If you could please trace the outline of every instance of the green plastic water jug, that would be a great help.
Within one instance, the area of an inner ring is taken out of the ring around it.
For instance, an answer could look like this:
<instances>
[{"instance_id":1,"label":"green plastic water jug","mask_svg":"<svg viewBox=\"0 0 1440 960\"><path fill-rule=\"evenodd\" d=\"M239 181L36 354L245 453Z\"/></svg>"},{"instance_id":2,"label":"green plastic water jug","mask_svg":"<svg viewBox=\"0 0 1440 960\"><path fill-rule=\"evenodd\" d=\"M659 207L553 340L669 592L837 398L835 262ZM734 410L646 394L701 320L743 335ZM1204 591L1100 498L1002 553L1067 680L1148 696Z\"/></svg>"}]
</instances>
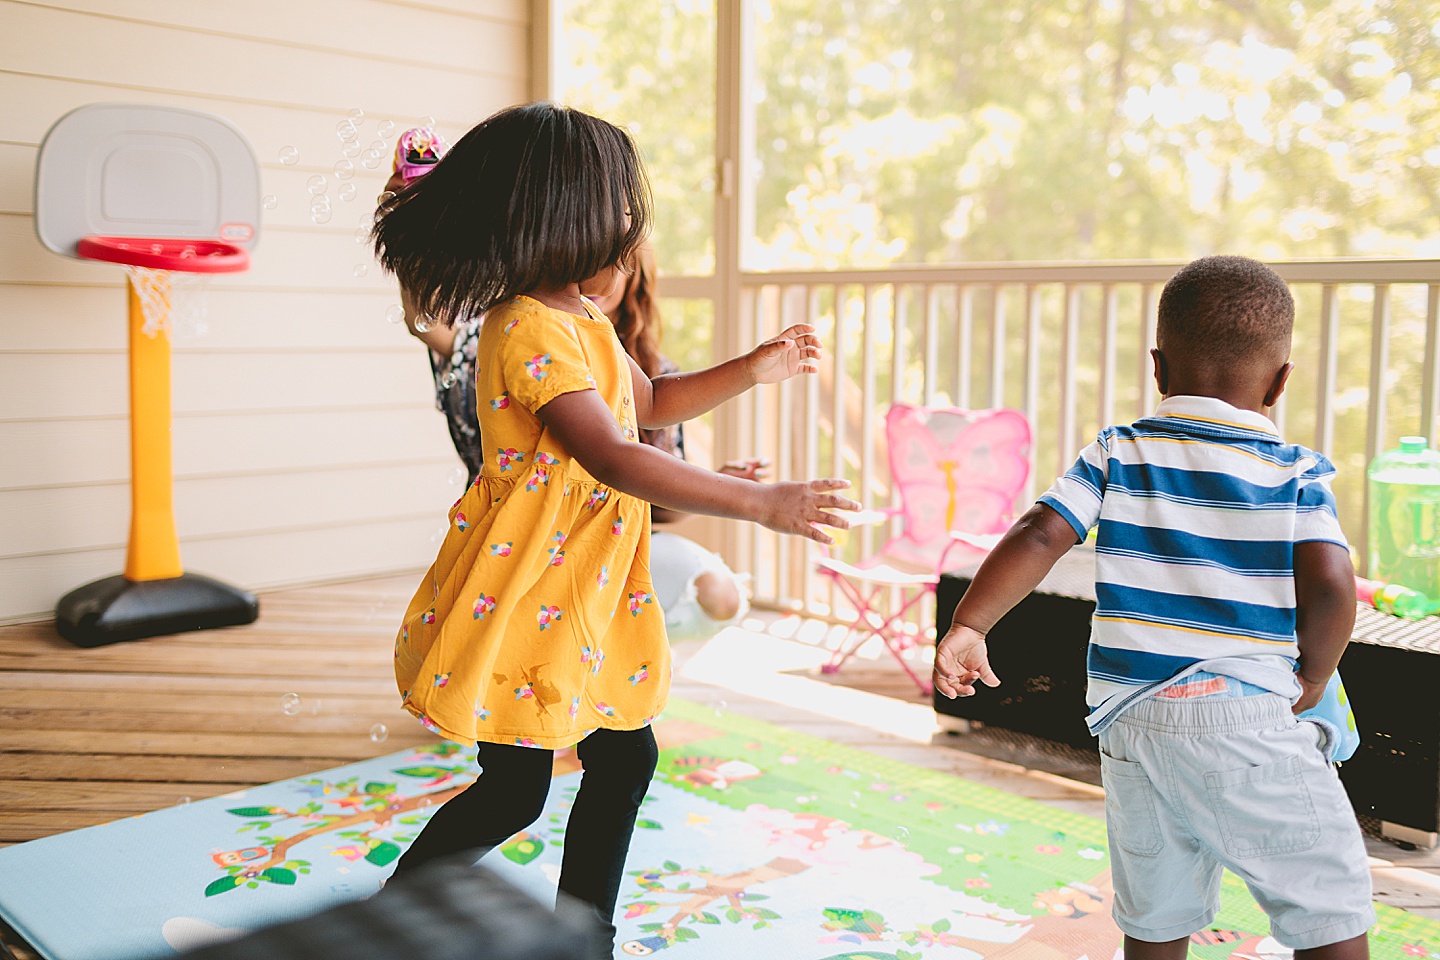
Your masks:
<instances>
[{"instance_id":1,"label":"green plastic water jug","mask_svg":"<svg viewBox=\"0 0 1440 960\"><path fill-rule=\"evenodd\" d=\"M1400 449L1386 452L1376 457L1367 470L1370 498L1369 536L1370 578L1411 588L1431 597L1440 597L1440 452L1429 449L1426 439L1421 437L1402 437Z\"/></svg>"}]
</instances>

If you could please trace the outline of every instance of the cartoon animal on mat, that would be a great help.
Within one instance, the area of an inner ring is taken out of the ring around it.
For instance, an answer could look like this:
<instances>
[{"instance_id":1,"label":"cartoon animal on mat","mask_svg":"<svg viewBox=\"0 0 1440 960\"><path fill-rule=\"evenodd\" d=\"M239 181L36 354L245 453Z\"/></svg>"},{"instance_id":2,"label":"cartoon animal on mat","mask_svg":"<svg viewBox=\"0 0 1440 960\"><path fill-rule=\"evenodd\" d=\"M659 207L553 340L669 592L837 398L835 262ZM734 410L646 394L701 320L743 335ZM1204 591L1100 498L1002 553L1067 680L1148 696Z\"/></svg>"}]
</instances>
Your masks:
<instances>
[{"instance_id":1,"label":"cartoon animal on mat","mask_svg":"<svg viewBox=\"0 0 1440 960\"><path fill-rule=\"evenodd\" d=\"M1055 916L1077 919L1105 910L1104 894L1093 886L1083 883L1074 882L1054 889L1043 890L1036 894L1035 907L1046 911Z\"/></svg>"},{"instance_id":2,"label":"cartoon animal on mat","mask_svg":"<svg viewBox=\"0 0 1440 960\"><path fill-rule=\"evenodd\" d=\"M699 786L707 786L722 790L727 788L730 784L757 778L762 774L762 770L743 760L709 757L684 757L676 760L674 765L679 768L696 767L685 774L681 779Z\"/></svg>"},{"instance_id":3,"label":"cartoon animal on mat","mask_svg":"<svg viewBox=\"0 0 1440 960\"><path fill-rule=\"evenodd\" d=\"M1234 942L1234 948L1227 956L1229 960L1280 960L1291 957L1291 951L1269 936L1246 933L1241 931L1218 929L1210 929L1197 932L1189 938L1191 943L1200 946L1210 946Z\"/></svg>"},{"instance_id":4,"label":"cartoon animal on mat","mask_svg":"<svg viewBox=\"0 0 1440 960\"><path fill-rule=\"evenodd\" d=\"M212 860L221 867L226 867L267 856L270 852L267 848L253 847L233 851L219 852L212 855Z\"/></svg>"}]
</instances>

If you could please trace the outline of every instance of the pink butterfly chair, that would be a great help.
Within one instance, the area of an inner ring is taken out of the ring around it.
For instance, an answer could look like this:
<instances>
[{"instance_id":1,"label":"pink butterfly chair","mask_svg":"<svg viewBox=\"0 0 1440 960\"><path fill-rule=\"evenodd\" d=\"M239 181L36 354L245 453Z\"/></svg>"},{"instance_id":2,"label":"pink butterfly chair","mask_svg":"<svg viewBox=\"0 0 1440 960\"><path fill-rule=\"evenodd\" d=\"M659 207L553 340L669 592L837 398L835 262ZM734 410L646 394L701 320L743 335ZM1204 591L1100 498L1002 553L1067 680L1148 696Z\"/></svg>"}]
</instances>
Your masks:
<instances>
[{"instance_id":1,"label":"pink butterfly chair","mask_svg":"<svg viewBox=\"0 0 1440 960\"><path fill-rule=\"evenodd\" d=\"M1015 501L1028 479L1031 430L1026 416L1012 409L970 410L894 404L886 415L886 434L892 481L899 488L901 507L858 514L853 523L875 523L899 515L903 526L876 554L853 565L828 555L817 562L819 572L833 581L858 612L848 636L821 670L835 673L871 636L878 637L925 694L932 692L929 680L918 676L900 654L914 644L914 635L903 630L906 616L923 597L934 592L941 573L981 556L1012 521ZM877 602L895 587L901 590L900 604L887 615Z\"/></svg>"}]
</instances>

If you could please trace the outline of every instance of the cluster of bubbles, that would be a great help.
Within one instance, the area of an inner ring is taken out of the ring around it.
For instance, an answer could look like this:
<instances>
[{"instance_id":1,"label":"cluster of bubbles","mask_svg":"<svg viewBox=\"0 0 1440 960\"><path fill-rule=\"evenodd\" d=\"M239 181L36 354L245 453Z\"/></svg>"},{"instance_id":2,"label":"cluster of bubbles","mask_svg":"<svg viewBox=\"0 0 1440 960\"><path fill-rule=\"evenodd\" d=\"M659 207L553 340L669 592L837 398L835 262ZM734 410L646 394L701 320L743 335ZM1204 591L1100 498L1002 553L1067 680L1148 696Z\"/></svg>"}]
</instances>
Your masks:
<instances>
[{"instance_id":1,"label":"cluster of bubbles","mask_svg":"<svg viewBox=\"0 0 1440 960\"><path fill-rule=\"evenodd\" d=\"M356 160L366 169L376 170L388 159L396 127L395 121L383 120L375 125L372 140L364 147L361 141L366 117L364 109L356 107L337 123L335 132L341 143L341 157L332 164L332 175L314 174L307 181L309 211L312 222L323 225L330 222L335 212L330 191L332 177L337 185L334 194L341 202L354 202L359 195L359 188L352 181L356 174ZM299 162L301 152L291 144L280 148L278 156L282 165L293 166ZM278 205L278 198L268 194L261 202L265 210L274 210ZM370 219L368 215L361 220L361 227L368 233ZM424 125L433 125L433 118L425 117L420 122ZM366 275L357 270L356 277Z\"/></svg>"},{"instance_id":2,"label":"cluster of bubbles","mask_svg":"<svg viewBox=\"0 0 1440 960\"><path fill-rule=\"evenodd\" d=\"M297 693L287 693L280 698L281 712L288 716L294 716L300 714L305 703ZM369 738L372 742L379 743L384 742L389 736L388 727L382 723L376 723L369 729ZM310 703L310 715L319 715L321 708L321 700L315 700ZM189 797L181 798L181 803L189 803Z\"/></svg>"},{"instance_id":3,"label":"cluster of bubbles","mask_svg":"<svg viewBox=\"0 0 1440 960\"><path fill-rule=\"evenodd\" d=\"M389 159L397 129L396 122L387 119L375 122L369 144L363 144L366 115L364 109L357 107L350 110L335 126L335 133L340 142L340 158L333 162L330 174L313 174L306 180L310 220L317 225L327 224L333 219L335 208L332 196L345 203L354 202L361 194L354 180L357 173L356 163L367 170L377 170ZM357 244L369 246L376 213L367 210L359 218L353 237ZM280 147L278 158L283 165L294 166L300 161L300 152L293 144ZM399 324L405 320L404 308L398 303L387 306L386 318L390 323ZM369 275L371 263L358 261L352 268L352 275L358 279ZM421 333L434 329L435 322L427 318L418 318L414 328ZM275 195L265 195L261 206L266 210L275 210L280 203ZM417 119L416 126L433 128L436 120L429 115ZM376 200L381 209L396 195L386 190ZM336 188L331 192L332 180Z\"/></svg>"},{"instance_id":4,"label":"cluster of bubbles","mask_svg":"<svg viewBox=\"0 0 1440 960\"><path fill-rule=\"evenodd\" d=\"M280 698L280 704L281 712L288 716L294 716L299 714L305 704L301 697L294 693L287 693ZM316 699L309 702L309 711L312 716L320 714L322 707L322 700Z\"/></svg>"}]
</instances>

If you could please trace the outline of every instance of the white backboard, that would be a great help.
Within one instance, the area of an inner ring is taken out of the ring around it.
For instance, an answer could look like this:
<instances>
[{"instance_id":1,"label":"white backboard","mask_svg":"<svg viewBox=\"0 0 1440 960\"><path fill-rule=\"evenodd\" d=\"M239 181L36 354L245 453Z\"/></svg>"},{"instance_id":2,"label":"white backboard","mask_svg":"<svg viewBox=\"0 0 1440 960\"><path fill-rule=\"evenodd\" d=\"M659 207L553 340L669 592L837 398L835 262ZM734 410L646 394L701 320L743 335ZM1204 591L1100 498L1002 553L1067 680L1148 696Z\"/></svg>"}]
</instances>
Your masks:
<instances>
[{"instance_id":1,"label":"white backboard","mask_svg":"<svg viewBox=\"0 0 1440 960\"><path fill-rule=\"evenodd\" d=\"M217 239L252 249L258 239L260 212L259 170L254 152L244 133L226 120L206 113L156 105L101 103L80 107L64 115L51 128L40 146L35 179L36 232L47 249L75 258L77 242L87 236Z\"/></svg>"}]
</instances>

